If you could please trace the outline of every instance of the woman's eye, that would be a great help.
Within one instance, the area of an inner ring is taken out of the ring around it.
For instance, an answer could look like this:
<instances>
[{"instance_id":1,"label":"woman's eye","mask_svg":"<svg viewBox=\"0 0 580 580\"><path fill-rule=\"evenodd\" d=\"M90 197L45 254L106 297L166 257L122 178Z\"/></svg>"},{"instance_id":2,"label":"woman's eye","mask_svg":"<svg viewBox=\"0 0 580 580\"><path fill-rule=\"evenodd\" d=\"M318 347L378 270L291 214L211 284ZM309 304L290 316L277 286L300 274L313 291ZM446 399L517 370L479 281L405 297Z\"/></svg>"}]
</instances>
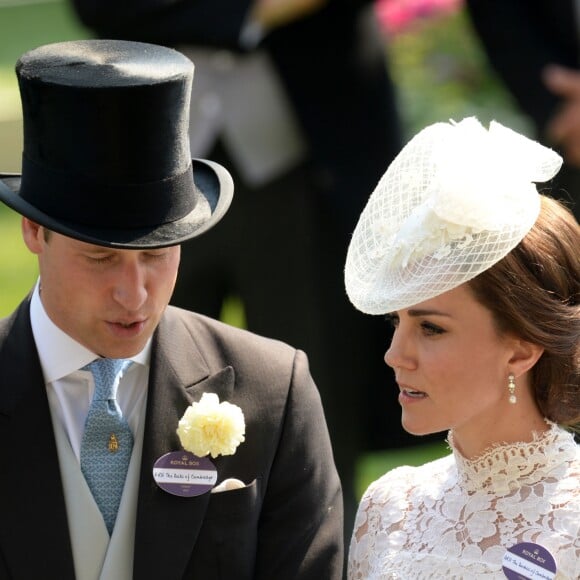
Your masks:
<instances>
[{"instance_id":1,"label":"woman's eye","mask_svg":"<svg viewBox=\"0 0 580 580\"><path fill-rule=\"evenodd\" d=\"M423 331L426 335L437 335L445 333L446 331L442 328L432 323L428 322L422 322L421 327Z\"/></svg>"},{"instance_id":2,"label":"woman's eye","mask_svg":"<svg viewBox=\"0 0 580 580\"><path fill-rule=\"evenodd\" d=\"M391 327L395 328L398 326L399 320L399 316L395 314L390 313L385 315L385 320Z\"/></svg>"}]
</instances>

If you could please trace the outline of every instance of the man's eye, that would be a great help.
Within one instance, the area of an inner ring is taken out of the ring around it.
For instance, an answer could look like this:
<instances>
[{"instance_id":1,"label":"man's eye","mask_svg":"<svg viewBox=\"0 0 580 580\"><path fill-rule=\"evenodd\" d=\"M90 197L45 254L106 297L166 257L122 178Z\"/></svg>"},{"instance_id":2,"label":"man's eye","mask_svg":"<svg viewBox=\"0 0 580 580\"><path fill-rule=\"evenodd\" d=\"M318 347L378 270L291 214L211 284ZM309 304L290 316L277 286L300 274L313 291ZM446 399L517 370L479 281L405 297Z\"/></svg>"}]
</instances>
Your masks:
<instances>
[{"instance_id":1,"label":"man's eye","mask_svg":"<svg viewBox=\"0 0 580 580\"><path fill-rule=\"evenodd\" d=\"M150 253L146 254L146 257L149 259L154 259L152 260L158 259L162 259L166 257L167 253L165 252L161 252L157 253Z\"/></svg>"},{"instance_id":2,"label":"man's eye","mask_svg":"<svg viewBox=\"0 0 580 580\"><path fill-rule=\"evenodd\" d=\"M111 256L88 256L88 259L93 263L97 264L101 264L109 262L111 260Z\"/></svg>"}]
</instances>

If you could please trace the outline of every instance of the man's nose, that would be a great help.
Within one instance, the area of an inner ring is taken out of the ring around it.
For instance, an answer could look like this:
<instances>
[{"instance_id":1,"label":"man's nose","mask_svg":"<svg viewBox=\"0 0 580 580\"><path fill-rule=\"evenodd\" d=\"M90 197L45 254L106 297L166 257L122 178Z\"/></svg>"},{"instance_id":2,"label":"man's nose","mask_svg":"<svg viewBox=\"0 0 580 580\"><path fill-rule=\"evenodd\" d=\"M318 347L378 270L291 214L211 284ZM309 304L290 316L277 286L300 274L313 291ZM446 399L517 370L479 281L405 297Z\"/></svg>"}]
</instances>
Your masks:
<instances>
[{"instance_id":1,"label":"man's nose","mask_svg":"<svg viewBox=\"0 0 580 580\"><path fill-rule=\"evenodd\" d=\"M115 278L113 294L114 300L121 305L128 311L136 311L140 309L147 299L146 276L142 265L136 261L122 264L118 272L115 273Z\"/></svg>"}]
</instances>

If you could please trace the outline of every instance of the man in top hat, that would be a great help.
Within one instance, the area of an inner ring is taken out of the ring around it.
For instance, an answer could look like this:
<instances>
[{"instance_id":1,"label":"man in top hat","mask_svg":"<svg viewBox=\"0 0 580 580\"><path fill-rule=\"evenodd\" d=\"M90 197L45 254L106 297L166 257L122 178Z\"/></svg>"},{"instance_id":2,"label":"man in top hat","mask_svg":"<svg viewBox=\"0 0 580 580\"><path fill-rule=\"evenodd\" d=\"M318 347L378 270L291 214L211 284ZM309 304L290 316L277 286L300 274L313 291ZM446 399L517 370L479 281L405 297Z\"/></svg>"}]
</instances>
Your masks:
<instances>
[{"instance_id":1,"label":"man in top hat","mask_svg":"<svg viewBox=\"0 0 580 580\"><path fill-rule=\"evenodd\" d=\"M22 56L17 65L24 117L24 149L21 175L0 174L0 200L23 215L22 228L25 244L38 258L40 276L36 287L9 318L0 321L0 460L4 470L0 485L0 578L104 580L205 578L330 579L342 577L342 499L321 404L304 353L282 344L168 305L178 271L181 243L213 227L227 211L234 190L227 170L208 160L190 160L187 113L193 74L193 63L172 49L133 42L93 40L60 43L41 47Z\"/></svg>"}]
</instances>

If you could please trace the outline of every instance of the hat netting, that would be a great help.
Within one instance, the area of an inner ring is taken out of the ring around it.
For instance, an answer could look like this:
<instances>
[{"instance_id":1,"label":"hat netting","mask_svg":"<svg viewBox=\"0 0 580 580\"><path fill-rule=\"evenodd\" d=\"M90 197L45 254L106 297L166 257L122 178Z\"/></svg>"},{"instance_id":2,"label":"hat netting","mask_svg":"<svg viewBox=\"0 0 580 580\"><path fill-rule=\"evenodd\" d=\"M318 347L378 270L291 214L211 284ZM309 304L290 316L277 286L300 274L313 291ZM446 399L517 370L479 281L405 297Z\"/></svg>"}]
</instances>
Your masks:
<instances>
[{"instance_id":1,"label":"hat netting","mask_svg":"<svg viewBox=\"0 0 580 580\"><path fill-rule=\"evenodd\" d=\"M348 250L345 268L346 291L354 306L365 313L382 314L414 305L452 289L473 278L500 260L518 244L533 225L539 213L540 200L534 183L548 181L559 169L563 160L555 152L493 121L488 132L474 117L457 123L437 123L421 131L400 152L378 183L359 219Z\"/></svg>"}]
</instances>

